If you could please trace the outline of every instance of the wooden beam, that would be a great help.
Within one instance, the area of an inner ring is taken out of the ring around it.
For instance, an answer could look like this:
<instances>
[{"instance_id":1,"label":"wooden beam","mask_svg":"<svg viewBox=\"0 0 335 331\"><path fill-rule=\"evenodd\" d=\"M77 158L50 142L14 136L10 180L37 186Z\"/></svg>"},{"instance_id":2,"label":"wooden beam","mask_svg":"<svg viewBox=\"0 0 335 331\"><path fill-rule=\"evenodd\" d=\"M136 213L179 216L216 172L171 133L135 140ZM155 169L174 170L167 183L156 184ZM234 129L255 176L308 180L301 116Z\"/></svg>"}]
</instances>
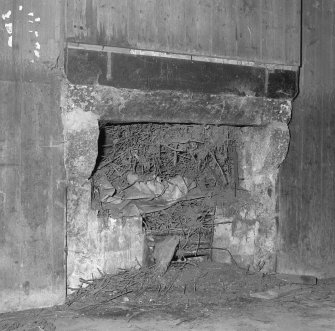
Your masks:
<instances>
[{"instance_id":1,"label":"wooden beam","mask_svg":"<svg viewBox=\"0 0 335 331\"><path fill-rule=\"evenodd\" d=\"M142 90L171 90L187 92L216 93L227 93L242 96L268 97L278 99L292 99L298 91L297 84L298 77L297 72L284 70L268 70L264 68L246 66L204 62L188 61L184 59L164 58L152 56L141 56L90 51L84 51L71 49L67 51L66 71L69 81L73 84L86 85L93 84L97 82L101 85Z\"/></svg>"},{"instance_id":2,"label":"wooden beam","mask_svg":"<svg viewBox=\"0 0 335 331\"><path fill-rule=\"evenodd\" d=\"M242 59L229 57L204 56L198 55L178 53L157 51L151 50L109 46L76 42L67 42L67 48L72 49L89 51L104 52L116 54L121 54L143 56L147 56L163 58L178 59L200 62L216 63L234 65L256 67L262 68L266 68L270 70L278 70L299 71L299 66L281 64L273 63L267 63L252 61L247 61Z\"/></svg>"}]
</instances>

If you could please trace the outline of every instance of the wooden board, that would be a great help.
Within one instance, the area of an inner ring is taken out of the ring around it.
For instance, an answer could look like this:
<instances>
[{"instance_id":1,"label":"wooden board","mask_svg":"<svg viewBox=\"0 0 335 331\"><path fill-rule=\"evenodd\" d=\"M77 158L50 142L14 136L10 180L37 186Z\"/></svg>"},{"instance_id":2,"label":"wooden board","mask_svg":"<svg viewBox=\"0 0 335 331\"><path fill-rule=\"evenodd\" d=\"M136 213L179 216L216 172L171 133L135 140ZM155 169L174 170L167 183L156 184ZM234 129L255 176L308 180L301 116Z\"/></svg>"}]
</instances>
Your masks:
<instances>
[{"instance_id":1,"label":"wooden board","mask_svg":"<svg viewBox=\"0 0 335 331\"><path fill-rule=\"evenodd\" d=\"M330 0L315 2L304 0L303 5L302 49L303 63L300 81L300 93L293 105L293 118L290 126L291 134L291 141L288 155L280 172L280 220L281 250L278 260L278 271L286 273L310 274L322 277L330 277L335 275L335 175L334 171L335 163L335 112L334 107L335 97L335 29L335 2Z\"/></svg>"},{"instance_id":2,"label":"wooden board","mask_svg":"<svg viewBox=\"0 0 335 331\"><path fill-rule=\"evenodd\" d=\"M62 303L65 298L65 177L63 154L63 133L60 110L60 81L58 77L57 62L61 53L62 20L61 15L64 9L62 1L28 1L23 1L21 10L17 2L3 1L0 6L1 13L12 12L6 22L13 24L13 47L8 46L8 32L1 29L0 50L0 218L0 312L46 306Z\"/></svg>"},{"instance_id":3,"label":"wooden board","mask_svg":"<svg viewBox=\"0 0 335 331\"><path fill-rule=\"evenodd\" d=\"M279 1L275 0L142 0L115 0L111 1L101 0L68 0L67 21L67 41L122 47L179 53L230 58L253 61L261 63L270 63L295 66L300 65L300 0Z\"/></svg>"}]
</instances>

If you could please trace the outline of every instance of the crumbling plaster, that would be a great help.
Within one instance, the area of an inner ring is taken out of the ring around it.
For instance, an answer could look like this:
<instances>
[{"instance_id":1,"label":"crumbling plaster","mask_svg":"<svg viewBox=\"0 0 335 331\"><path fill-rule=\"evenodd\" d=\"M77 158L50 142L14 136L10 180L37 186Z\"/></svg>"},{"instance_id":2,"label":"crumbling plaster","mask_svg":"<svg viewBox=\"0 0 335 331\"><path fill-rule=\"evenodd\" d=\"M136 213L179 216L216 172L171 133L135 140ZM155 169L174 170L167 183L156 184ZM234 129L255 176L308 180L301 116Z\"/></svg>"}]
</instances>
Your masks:
<instances>
[{"instance_id":1,"label":"crumbling plaster","mask_svg":"<svg viewBox=\"0 0 335 331\"><path fill-rule=\"evenodd\" d=\"M126 222L120 220L109 218L104 221L98 217L98 211L91 209L91 184L90 177L95 165L98 153L99 126L98 125L99 115L82 109L73 104L67 97L67 86L63 85L62 118L64 127L65 147L65 163L67 175L67 283L70 288L78 287L78 279L98 276L100 272L115 272L119 268L126 268L134 265L142 259L143 239L141 219L133 217Z\"/></svg>"},{"instance_id":2,"label":"crumbling plaster","mask_svg":"<svg viewBox=\"0 0 335 331\"><path fill-rule=\"evenodd\" d=\"M265 127L244 127L238 136L240 145L239 151L240 189L249 191L250 197L240 209L238 213L232 214L230 208L223 205L216 213L216 224L213 246L220 248L228 248L239 263L251 270L267 272L275 271L276 262L278 219L276 182L280 165L286 157L289 143L289 131L286 123L274 122ZM227 254L214 250L213 255L214 259L221 262L229 262L231 257Z\"/></svg>"}]
</instances>

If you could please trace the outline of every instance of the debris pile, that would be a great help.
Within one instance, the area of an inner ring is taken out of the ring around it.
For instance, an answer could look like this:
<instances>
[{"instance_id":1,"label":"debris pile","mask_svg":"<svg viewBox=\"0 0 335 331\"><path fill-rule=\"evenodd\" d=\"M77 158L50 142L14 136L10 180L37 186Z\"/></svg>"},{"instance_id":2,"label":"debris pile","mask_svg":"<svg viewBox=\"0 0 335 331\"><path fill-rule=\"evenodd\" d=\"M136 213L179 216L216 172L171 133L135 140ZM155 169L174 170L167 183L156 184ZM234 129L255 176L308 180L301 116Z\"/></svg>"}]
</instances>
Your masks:
<instances>
[{"instance_id":1,"label":"debris pile","mask_svg":"<svg viewBox=\"0 0 335 331\"><path fill-rule=\"evenodd\" d=\"M100 139L102 146L96 168L92 177L92 207L105 215L117 218L139 216L143 218L146 233L159 242L163 236L176 235L180 237L180 241L177 256L181 257L208 254L211 243L214 226L215 207L226 191L236 190L238 175L233 165L237 164L236 153L236 144L231 127L217 126L142 123L125 125L102 125Z\"/></svg>"},{"instance_id":2,"label":"debris pile","mask_svg":"<svg viewBox=\"0 0 335 331\"><path fill-rule=\"evenodd\" d=\"M81 286L73 291L68 298L67 305L72 309L86 311L100 307L119 306L129 306L133 307L154 306L170 304L177 306L181 304L185 307L190 305L197 306L201 303L207 306L213 304L228 305L230 308L233 303L238 304L252 300L256 293L261 293L265 291L277 291L289 283L273 275L258 273L251 273L247 270L233 264L222 264L206 261L202 258L197 257L192 260L172 262L167 270L162 274L159 266L131 268L112 275L100 272L100 277L87 280L81 279Z\"/></svg>"},{"instance_id":3,"label":"debris pile","mask_svg":"<svg viewBox=\"0 0 335 331\"><path fill-rule=\"evenodd\" d=\"M134 301L141 297L145 292L150 291L154 292L158 295L165 295L173 286L173 282L167 282L167 279L161 276L161 270L155 266L149 267L133 268L122 270L116 274L106 274L100 271L101 278L93 278L89 280L80 279L81 284L79 288L71 289L73 292L68 298L67 303L68 307L75 303L79 303L81 309L113 301L120 300L124 302L129 301Z\"/></svg>"},{"instance_id":4,"label":"debris pile","mask_svg":"<svg viewBox=\"0 0 335 331\"><path fill-rule=\"evenodd\" d=\"M145 215L143 219L145 226L146 232L149 238L153 238L153 242L159 242L163 236L174 235L179 236L180 240L178 248L175 255L180 259L191 256L196 256L209 255L212 241L212 236L214 225L214 207L210 207L210 202L205 199L189 201L179 202L169 208L169 209L151 213Z\"/></svg>"},{"instance_id":5,"label":"debris pile","mask_svg":"<svg viewBox=\"0 0 335 331\"><path fill-rule=\"evenodd\" d=\"M232 183L232 165L231 152L235 144L235 140L233 136L233 131L230 127L222 126L212 126L142 123L140 124L118 125L102 125L101 130L103 144L101 154L101 158L98 163L95 175L105 173L108 179L118 191L122 191L129 186L128 173L130 172L138 175L137 181L144 182L159 177L161 181L170 180L178 175L188 179L188 183L195 182L200 189L204 191L212 190L216 187L224 187Z\"/></svg>"}]
</instances>

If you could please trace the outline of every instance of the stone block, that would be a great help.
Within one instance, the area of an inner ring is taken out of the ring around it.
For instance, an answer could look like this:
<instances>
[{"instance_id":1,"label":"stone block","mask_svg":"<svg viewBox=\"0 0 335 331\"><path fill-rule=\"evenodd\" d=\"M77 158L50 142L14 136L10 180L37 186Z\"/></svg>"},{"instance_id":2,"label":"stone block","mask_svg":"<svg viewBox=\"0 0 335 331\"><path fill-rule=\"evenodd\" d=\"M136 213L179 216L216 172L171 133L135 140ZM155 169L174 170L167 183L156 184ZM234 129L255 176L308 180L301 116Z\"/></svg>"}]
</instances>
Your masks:
<instances>
[{"instance_id":1,"label":"stone block","mask_svg":"<svg viewBox=\"0 0 335 331\"><path fill-rule=\"evenodd\" d=\"M134 217L122 219L92 217L92 218L78 222L78 227L72 225L72 237L69 233L68 276L68 286L75 287L79 285L79 278L89 279L100 276L100 271L111 274L116 273L121 269L134 267L142 263L144 239L144 234L142 230L142 221L141 217ZM97 212L91 211L91 215Z\"/></svg>"},{"instance_id":2,"label":"stone block","mask_svg":"<svg viewBox=\"0 0 335 331\"><path fill-rule=\"evenodd\" d=\"M272 173L276 173L280 165L286 156L289 143L289 133L288 126L283 123L275 122L265 127L250 127L242 128L238 135L239 147L238 151L239 155L239 167L241 171L241 176L244 180L253 179L257 182L257 177L262 176L267 176Z\"/></svg>"},{"instance_id":3,"label":"stone block","mask_svg":"<svg viewBox=\"0 0 335 331\"><path fill-rule=\"evenodd\" d=\"M260 217L257 219L249 218L247 214L242 215L237 215L228 217L224 216L225 212L217 208L215 222L216 224L214 234L213 243L213 247L228 249L239 266L254 271L260 271L264 272L273 271L275 267L275 250L276 234L275 221L270 218L266 219ZM226 251L218 249L213 249L212 256L214 261L224 263L231 263L233 262L229 253Z\"/></svg>"}]
</instances>

